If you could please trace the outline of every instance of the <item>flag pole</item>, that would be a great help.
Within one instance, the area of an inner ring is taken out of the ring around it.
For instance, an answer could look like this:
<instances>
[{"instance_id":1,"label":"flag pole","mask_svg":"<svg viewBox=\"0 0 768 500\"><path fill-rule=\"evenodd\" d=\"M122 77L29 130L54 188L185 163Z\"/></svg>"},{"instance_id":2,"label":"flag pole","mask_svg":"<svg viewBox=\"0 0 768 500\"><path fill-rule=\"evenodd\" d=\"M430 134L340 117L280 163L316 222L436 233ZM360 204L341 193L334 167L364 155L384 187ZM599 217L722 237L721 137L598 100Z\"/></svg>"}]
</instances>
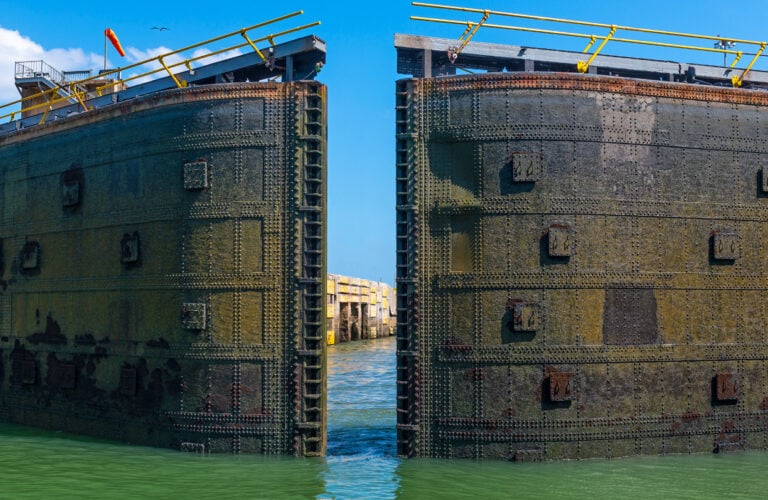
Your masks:
<instances>
[{"instance_id":1,"label":"flag pole","mask_svg":"<svg viewBox=\"0 0 768 500\"><path fill-rule=\"evenodd\" d=\"M103 68L106 72L107 66L107 36L105 31L104 36L104 66Z\"/></svg>"}]
</instances>

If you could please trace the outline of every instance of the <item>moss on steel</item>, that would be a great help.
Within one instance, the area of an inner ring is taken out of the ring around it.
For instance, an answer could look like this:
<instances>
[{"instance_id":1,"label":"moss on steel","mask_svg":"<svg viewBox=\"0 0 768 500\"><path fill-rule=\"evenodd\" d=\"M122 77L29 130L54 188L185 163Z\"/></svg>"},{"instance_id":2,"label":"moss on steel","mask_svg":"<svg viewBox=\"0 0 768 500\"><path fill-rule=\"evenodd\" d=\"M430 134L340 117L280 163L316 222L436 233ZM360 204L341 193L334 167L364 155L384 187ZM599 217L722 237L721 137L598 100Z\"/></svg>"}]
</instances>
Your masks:
<instances>
[{"instance_id":1,"label":"moss on steel","mask_svg":"<svg viewBox=\"0 0 768 500\"><path fill-rule=\"evenodd\" d=\"M9 421L136 443L192 450L318 455L324 453L325 380L323 303L325 266L325 87L315 82L215 85L168 91L18 131L1 138L3 291L0 302L0 416Z\"/></svg>"},{"instance_id":2,"label":"moss on steel","mask_svg":"<svg viewBox=\"0 0 768 500\"><path fill-rule=\"evenodd\" d=\"M570 74L499 73L486 75L404 80L397 82L398 324L398 450L404 456L500 458L527 460L765 449L768 414L768 355L765 240L768 194L766 92Z\"/></svg>"}]
</instances>

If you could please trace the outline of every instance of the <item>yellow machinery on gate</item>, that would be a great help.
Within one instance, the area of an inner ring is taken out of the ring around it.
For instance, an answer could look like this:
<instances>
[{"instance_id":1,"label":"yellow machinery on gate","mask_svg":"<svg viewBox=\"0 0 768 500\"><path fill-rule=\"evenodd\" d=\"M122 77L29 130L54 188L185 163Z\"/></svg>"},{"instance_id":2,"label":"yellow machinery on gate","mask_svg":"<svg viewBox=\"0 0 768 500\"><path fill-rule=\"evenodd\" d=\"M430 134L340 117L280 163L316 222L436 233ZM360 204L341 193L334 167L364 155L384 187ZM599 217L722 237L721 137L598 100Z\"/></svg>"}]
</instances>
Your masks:
<instances>
[{"instance_id":1,"label":"yellow machinery on gate","mask_svg":"<svg viewBox=\"0 0 768 500\"><path fill-rule=\"evenodd\" d=\"M415 16L411 16L412 20L433 22L465 26L465 30L458 39L458 44L448 48L448 57L451 62L455 62L462 51L481 27L486 28L512 30L533 33L574 37L589 40L582 53L589 54L588 60L577 61L577 71L586 74L590 65L609 41L697 51L712 52L735 56L730 66L732 70L743 56L752 56L748 65L738 74L731 77L731 82L734 87L741 87L747 75L759 58L765 56L764 52L768 43L764 41L756 41L730 37L704 35L599 23L497 11L492 10L418 2L412 2L413 6L479 14L481 18L477 21L466 21ZM490 23L486 22L493 16L521 19L538 22L558 23L576 26L598 28L609 30L606 34L601 35ZM644 39L623 38L615 36L618 32L630 32L645 35L660 35L671 38L700 40L714 43L712 47L708 47ZM745 52L732 49L737 43L757 48L754 52ZM590 51L599 40L599 44L591 53Z\"/></svg>"},{"instance_id":2,"label":"yellow machinery on gate","mask_svg":"<svg viewBox=\"0 0 768 500\"><path fill-rule=\"evenodd\" d=\"M176 71L188 71L193 75L194 63L244 48L250 47L265 64L270 64L270 59L255 44L267 41L272 49L275 45L274 39L319 25L318 21L253 38L249 35L251 31L303 14L301 10L262 22L179 49L133 63L120 68L101 71L98 75L74 80L63 78L53 81L51 87L43 91L28 93L20 99L0 106L0 120L7 119L12 122L20 113L23 117L41 114L40 123L44 123L49 112L55 109L77 103L83 111L88 111L92 108L85 103L90 98L112 93L124 89L128 82L142 81L159 73L167 73L177 87L182 88L187 86L187 82L177 76ZM199 49L235 37L240 37L246 41L187 57L182 54L195 49ZM122 77L123 72L138 69L147 65L155 65L155 69ZM26 67L23 69L35 75L40 64L50 70L42 61L32 61L38 65ZM64 74L89 74L89 72L70 72Z\"/></svg>"}]
</instances>

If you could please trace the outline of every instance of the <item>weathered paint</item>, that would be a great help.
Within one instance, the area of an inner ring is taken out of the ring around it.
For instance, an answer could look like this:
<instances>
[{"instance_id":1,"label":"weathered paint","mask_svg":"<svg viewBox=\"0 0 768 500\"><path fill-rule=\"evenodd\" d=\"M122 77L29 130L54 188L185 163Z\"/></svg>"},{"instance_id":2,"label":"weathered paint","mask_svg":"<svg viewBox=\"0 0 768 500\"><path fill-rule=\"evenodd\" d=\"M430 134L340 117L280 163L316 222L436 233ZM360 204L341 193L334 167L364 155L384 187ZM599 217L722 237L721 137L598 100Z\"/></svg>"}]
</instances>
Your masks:
<instances>
[{"instance_id":1,"label":"weathered paint","mask_svg":"<svg viewBox=\"0 0 768 500\"><path fill-rule=\"evenodd\" d=\"M765 306L767 290L768 179L768 93L704 86L563 73L496 73L484 75L401 80L396 85L397 134L398 448L402 456L501 458L528 460L697 452L766 447L768 420L768 313Z\"/></svg>"},{"instance_id":2,"label":"weathered paint","mask_svg":"<svg viewBox=\"0 0 768 500\"><path fill-rule=\"evenodd\" d=\"M154 94L0 137L2 284L0 307L0 417L8 421L148 445L194 450L319 455L325 450L325 336L323 310L325 279L325 87L315 82L209 85Z\"/></svg>"}]
</instances>

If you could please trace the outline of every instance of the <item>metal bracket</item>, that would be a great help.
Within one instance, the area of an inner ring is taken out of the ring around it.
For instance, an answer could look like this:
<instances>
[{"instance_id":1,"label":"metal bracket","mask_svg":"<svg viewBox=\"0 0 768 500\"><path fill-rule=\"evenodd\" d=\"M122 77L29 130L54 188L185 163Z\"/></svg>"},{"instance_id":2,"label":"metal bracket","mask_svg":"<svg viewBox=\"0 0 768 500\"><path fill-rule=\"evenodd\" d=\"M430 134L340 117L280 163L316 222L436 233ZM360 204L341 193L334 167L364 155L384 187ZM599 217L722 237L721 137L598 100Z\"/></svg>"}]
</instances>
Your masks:
<instances>
[{"instance_id":1,"label":"metal bracket","mask_svg":"<svg viewBox=\"0 0 768 500\"><path fill-rule=\"evenodd\" d=\"M164 61L164 54L156 58L179 88L184 88L187 86L187 82L184 80L179 81L174 74Z\"/></svg>"},{"instance_id":2,"label":"metal bracket","mask_svg":"<svg viewBox=\"0 0 768 500\"><path fill-rule=\"evenodd\" d=\"M459 38L460 45L456 46L452 46L448 48L448 58L451 64L455 62L459 55L479 29L487 20L490 15L490 11L485 10L482 18L479 23L467 22L467 26L463 34Z\"/></svg>"},{"instance_id":3,"label":"metal bracket","mask_svg":"<svg viewBox=\"0 0 768 500\"><path fill-rule=\"evenodd\" d=\"M267 59L262 52L258 49L254 43L248 36L244 28L240 33L241 35L252 48L255 52L261 59L263 62L267 62ZM272 43L272 34L268 38Z\"/></svg>"},{"instance_id":4,"label":"metal bracket","mask_svg":"<svg viewBox=\"0 0 768 500\"><path fill-rule=\"evenodd\" d=\"M577 61L577 69L579 73L586 73L590 65L606 44L613 36L616 32L618 26L612 25L609 34L604 38L602 42L592 54L587 61ZM589 43L583 52L587 53L588 51L595 42L597 37L593 35L591 38Z\"/></svg>"},{"instance_id":5,"label":"metal bracket","mask_svg":"<svg viewBox=\"0 0 768 500\"><path fill-rule=\"evenodd\" d=\"M744 79L754 64L758 59L766 48L767 42L761 42L760 47L754 55L748 66L744 70L740 76L734 75L731 80L733 87L737 88L742 86Z\"/></svg>"}]
</instances>

